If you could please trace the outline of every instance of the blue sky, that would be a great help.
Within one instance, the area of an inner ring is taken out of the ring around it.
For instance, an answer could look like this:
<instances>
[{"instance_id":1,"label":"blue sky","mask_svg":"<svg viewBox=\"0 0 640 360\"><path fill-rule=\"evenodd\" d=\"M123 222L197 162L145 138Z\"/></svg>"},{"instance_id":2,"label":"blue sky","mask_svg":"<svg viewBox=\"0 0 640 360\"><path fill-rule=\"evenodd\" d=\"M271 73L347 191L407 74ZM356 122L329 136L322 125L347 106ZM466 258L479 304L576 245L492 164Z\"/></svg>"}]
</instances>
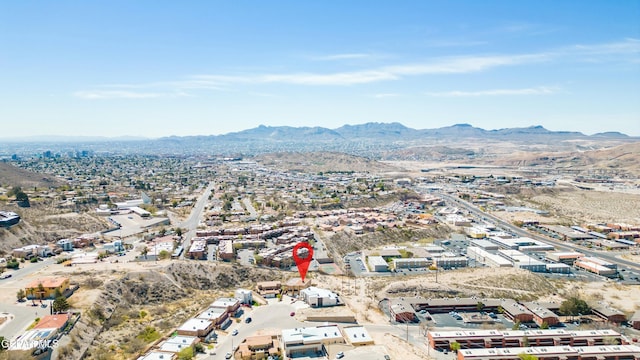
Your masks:
<instances>
[{"instance_id":1,"label":"blue sky","mask_svg":"<svg viewBox=\"0 0 640 360\"><path fill-rule=\"evenodd\" d=\"M640 0L600 1L157 1L14 1L0 1L0 137L39 135L131 135L153 137L173 135L220 134L263 125L320 126L331 127L369 122L400 122L413 128L435 128L463 122L488 129L542 125L552 130L570 130L586 132L619 131L640 137Z\"/></svg>"}]
</instances>

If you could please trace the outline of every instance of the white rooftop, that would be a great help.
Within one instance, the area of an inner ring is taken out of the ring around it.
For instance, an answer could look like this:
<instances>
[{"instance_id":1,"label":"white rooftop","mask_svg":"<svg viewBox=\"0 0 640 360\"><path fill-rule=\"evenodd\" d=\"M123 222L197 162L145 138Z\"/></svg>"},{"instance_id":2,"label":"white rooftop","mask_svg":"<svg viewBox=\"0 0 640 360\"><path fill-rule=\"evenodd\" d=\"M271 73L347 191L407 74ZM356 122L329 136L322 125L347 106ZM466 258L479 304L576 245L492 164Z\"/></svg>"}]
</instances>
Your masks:
<instances>
[{"instance_id":1,"label":"white rooftop","mask_svg":"<svg viewBox=\"0 0 640 360\"><path fill-rule=\"evenodd\" d=\"M188 320L184 323L184 324L177 329L177 330L182 331L192 331L205 330L211 326L212 322L206 319L198 318L192 318Z\"/></svg>"},{"instance_id":2,"label":"white rooftop","mask_svg":"<svg viewBox=\"0 0 640 360\"><path fill-rule=\"evenodd\" d=\"M340 330L337 325L325 325L327 326L311 327L306 327L290 329L282 329L282 339L285 346L292 344L310 344L319 343L325 340L329 340L344 339Z\"/></svg>"},{"instance_id":3,"label":"white rooftop","mask_svg":"<svg viewBox=\"0 0 640 360\"><path fill-rule=\"evenodd\" d=\"M351 327L347 327L342 330L344 334L350 343L369 342L374 341L367 331L363 326L353 326Z\"/></svg>"}]
</instances>

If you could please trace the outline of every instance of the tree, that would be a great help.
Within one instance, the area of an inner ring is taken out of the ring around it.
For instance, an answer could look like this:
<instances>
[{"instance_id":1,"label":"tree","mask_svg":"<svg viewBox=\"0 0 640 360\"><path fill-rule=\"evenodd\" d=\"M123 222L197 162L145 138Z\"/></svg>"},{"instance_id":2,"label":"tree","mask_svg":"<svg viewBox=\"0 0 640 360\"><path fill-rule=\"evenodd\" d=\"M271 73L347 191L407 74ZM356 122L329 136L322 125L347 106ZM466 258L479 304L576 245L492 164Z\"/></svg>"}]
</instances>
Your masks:
<instances>
[{"instance_id":1,"label":"tree","mask_svg":"<svg viewBox=\"0 0 640 360\"><path fill-rule=\"evenodd\" d=\"M70 306L67 301L66 297L62 296L60 296L56 298L55 299L52 306L53 313L57 313L64 312L68 310Z\"/></svg>"},{"instance_id":2,"label":"tree","mask_svg":"<svg viewBox=\"0 0 640 360\"><path fill-rule=\"evenodd\" d=\"M175 232L177 236L182 236L183 232L183 229L179 227L175 229Z\"/></svg>"},{"instance_id":3,"label":"tree","mask_svg":"<svg viewBox=\"0 0 640 360\"><path fill-rule=\"evenodd\" d=\"M41 301L44 297L45 292L46 292L42 283L39 283L38 286L38 292L39 298Z\"/></svg>"},{"instance_id":4,"label":"tree","mask_svg":"<svg viewBox=\"0 0 640 360\"><path fill-rule=\"evenodd\" d=\"M455 342L450 343L450 349L453 351L457 353L460 350L461 346L457 341L453 341Z\"/></svg>"},{"instance_id":5,"label":"tree","mask_svg":"<svg viewBox=\"0 0 640 360\"><path fill-rule=\"evenodd\" d=\"M543 322L540 326L541 329L549 329L549 324L547 322Z\"/></svg>"},{"instance_id":6,"label":"tree","mask_svg":"<svg viewBox=\"0 0 640 360\"><path fill-rule=\"evenodd\" d=\"M193 359L194 355L194 352L192 347L188 347L183 349L178 353L178 360L189 360Z\"/></svg>"},{"instance_id":7,"label":"tree","mask_svg":"<svg viewBox=\"0 0 640 360\"><path fill-rule=\"evenodd\" d=\"M171 255L167 250L163 250L158 254L158 258L161 260L164 260L169 258Z\"/></svg>"},{"instance_id":8,"label":"tree","mask_svg":"<svg viewBox=\"0 0 640 360\"><path fill-rule=\"evenodd\" d=\"M583 300L576 297L571 297L563 302L560 306L559 311L561 314L566 316L569 315L574 316L582 314L582 315L591 313L591 309L587 303Z\"/></svg>"},{"instance_id":9,"label":"tree","mask_svg":"<svg viewBox=\"0 0 640 360\"><path fill-rule=\"evenodd\" d=\"M26 297L26 294L24 290L23 289L19 289L16 295L17 296L17 300L20 301Z\"/></svg>"},{"instance_id":10,"label":"tree","mask_svg":"<svg viewBox=\"0 0 640 360\"><path fill-rule=\"evenodd\" d=\"M619 345L619 341L616 337L610 336L603 338L603 343L606 345Z\"/></svg>"},{"instance_id":11,"label":"tree","mask_svg":"<svg viewBox=\"0 0 640 360\"><path fill-rule=\"evenodd\" d=\"M485 306L484 302L478 301L476 307L479 312L482 312Z\"/></svg>"},{"instance_id":12,"label":"tree","mask_svg":"<svg viewBox=\"0 0 640 360\"><path fill-rule=\"evenodd\" d=\"M141 255L144 256L145 259L147 259L148 248L145 246L144 246L141 251Z\"/></svg>"},{"instance_id":13,"label":"tree","mask_svg":"<svg viewBox=\"0 0 640 360\"><path fill-rule=\"evenodd\" d=\"M521 325L521 323L518 319L514 324L512 328L512 330L519 330L519 329Z\"/></svg>"},{"instance_id":14,"label":"tree","mask_svg":"<svg viewBox=\"0 0 640 360\"><path fill-rule=\"evenodd\" d=\"M539 360L537 359L539 358L534 355L523 353L522 353L518 355L519 359L524 360Z\"/></svg>"}]
</instances>

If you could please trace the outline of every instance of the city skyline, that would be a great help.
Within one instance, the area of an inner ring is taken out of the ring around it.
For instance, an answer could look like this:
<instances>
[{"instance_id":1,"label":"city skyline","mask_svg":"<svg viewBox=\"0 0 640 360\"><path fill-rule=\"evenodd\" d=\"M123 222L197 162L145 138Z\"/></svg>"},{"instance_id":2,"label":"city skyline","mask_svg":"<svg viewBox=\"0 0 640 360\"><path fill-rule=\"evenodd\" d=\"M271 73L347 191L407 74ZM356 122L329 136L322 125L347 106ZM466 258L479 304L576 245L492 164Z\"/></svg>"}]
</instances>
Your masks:
<instances>
[{"instance_id":1,"label":"city skyline","mask_svg":"<svg viewBox=\"0 0 640 360\"><path fill-rule=\"evenodd\" d=\"M316 3L279 2L275 4L251 2L240 4L192 2L178 4L147 2L76 3L63 1L54 3L10 2L0 3L0 80L0 118L4 123L0 138L51 135L86 136L141 136L151 138L175 135L218 135L259 126L320 126L329 128L372 122L398 122L415 129L437 128L465 122L488 130L539 125L554 131L577 131L590 134L612 130L640 137L640 2L517 2L404 2L392 5L384 2Z\"/></svg>"}]
</instances>

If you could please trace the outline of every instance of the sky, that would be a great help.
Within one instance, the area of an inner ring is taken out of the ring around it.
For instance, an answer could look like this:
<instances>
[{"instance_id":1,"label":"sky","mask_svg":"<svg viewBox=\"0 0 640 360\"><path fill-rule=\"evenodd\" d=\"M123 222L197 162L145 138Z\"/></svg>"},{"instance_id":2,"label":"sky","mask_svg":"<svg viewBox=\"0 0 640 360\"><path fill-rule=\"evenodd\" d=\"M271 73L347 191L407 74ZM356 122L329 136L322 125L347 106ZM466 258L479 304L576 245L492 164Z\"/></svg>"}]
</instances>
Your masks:
<instances>
[{"instance_id":1,"label":"sky","mask_svg":"<svg viewBox=\"0 0 640 360\"><path fill-rule=\"evenodd\" d=\"M551 130L579 131L588 134L613 130L640 137L640 0L598 1L579 0L491 1L337 1L157 1L51 1L9 0L0 2L0 138L49 135L90 136L141 136L150 137L221 134L266 125L338 127L369 122L398 122L416 129L436 128L461 123L492 129L541 125Z\"/></svg>"}]
</instances>

